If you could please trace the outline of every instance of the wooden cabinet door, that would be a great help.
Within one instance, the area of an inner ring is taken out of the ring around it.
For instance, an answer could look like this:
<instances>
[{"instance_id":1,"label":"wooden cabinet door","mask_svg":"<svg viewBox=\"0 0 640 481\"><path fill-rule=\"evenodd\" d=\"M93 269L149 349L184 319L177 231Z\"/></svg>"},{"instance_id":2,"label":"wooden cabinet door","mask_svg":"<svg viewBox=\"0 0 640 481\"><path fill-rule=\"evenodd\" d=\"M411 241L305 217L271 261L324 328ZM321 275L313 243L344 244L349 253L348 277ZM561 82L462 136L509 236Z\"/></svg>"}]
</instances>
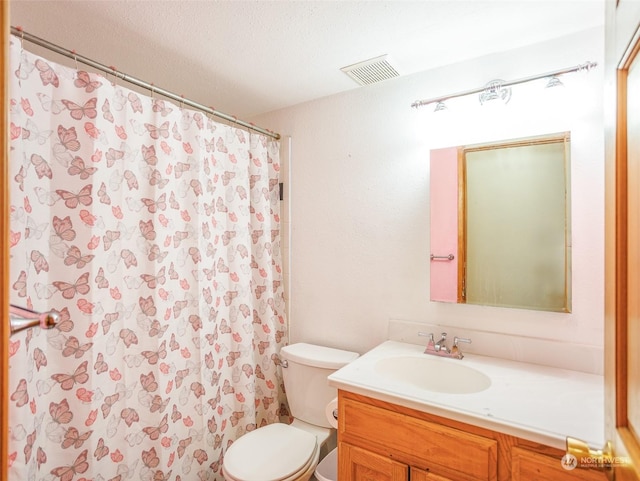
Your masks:
<instances>
[{"instance_id":1,"label":"wooden cabinet door","mask_svg":"<svg viewBox=\"0 0 640 481\"><path fill-rule=\"evenodd\" d=\"M454 481L450 478L446 477L431 473L427 471L412 467L411 466L410 473L410 481Z\"/></svg>"},{"instance_id":2,"label":"wooden cabinet door","mask_svg":"<svg viewBox=\"0 0 640 481\"><path fill-rule=\"evenodd\" d=\"M388 458L351 445L347 443L340 443L340 449L338 477L340 481L409 481L409 470L408 466Z\"/></svg>"},{"instance_id":3,"label":"wooden cabinet door","mask_svg":"<svg viewBox=\"0 0 640 481\"><path fill-rule=\"evenodd\" d=\"M370 404L365 398L357 399L357 395L344 394L341 390L339 394L339 430L338 435L341 442L361 446L406 463L430 468L430 472L436 472L456 479L493 481L497 479L498 444L496 440L410 415L400 412L391 405Z\"/></svg>"},{"instance_id":4,"label":"wooden cabinet door","mask_svg":"<svg viewBox=\"0 0 640 481\"><path fill-rule=\"evenodd\" d=\"M551 480L556 481L606 481L607 479L604 473L599 471L578 469L569 470L565 470L562 466L560 459L538 453L524 449L515 447L512 451L512 460L511 481Z\"/></svg>"}]
</instances>

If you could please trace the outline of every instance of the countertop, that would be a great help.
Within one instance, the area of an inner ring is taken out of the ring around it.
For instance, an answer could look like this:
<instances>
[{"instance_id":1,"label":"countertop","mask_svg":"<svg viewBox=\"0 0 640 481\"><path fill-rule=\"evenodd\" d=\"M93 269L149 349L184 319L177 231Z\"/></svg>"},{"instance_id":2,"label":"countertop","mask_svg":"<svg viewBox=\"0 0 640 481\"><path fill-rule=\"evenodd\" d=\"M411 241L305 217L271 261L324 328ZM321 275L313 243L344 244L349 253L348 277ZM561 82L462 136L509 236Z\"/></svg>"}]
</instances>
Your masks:
<instances>
[{"instance_id":1,"label":"countertop","mask_svg":"<svg viewBox=\"0 0 640 481\"><path fill-rule=\"evenodd\" d=\"M597 448L604 444L604 381L603 376L477 355L466 354L462 360L437 357L441 361L461 364L482 372L491 379L491 385L484 391L468 394L449 394L430 391L381 375L374 366L383 358L406 356L425 357L423 346L393 341L386 341L329 376L329 384L335 388L355 393L522 438L565 450L566 436L578 438ZM438 376L436 372L427 375Z\"/></svg>"}]
</instances>

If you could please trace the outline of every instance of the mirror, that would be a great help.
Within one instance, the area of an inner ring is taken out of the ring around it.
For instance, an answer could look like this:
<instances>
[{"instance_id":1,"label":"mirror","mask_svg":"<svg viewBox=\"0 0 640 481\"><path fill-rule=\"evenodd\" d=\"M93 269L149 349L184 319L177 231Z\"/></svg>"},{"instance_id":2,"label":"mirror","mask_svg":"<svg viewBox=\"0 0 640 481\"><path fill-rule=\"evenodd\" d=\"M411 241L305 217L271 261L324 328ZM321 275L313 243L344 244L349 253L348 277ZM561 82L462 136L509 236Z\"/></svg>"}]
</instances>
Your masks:
<instances>
[{"instance_id":1,"label":"mirror","mask_svg":"<svg viewBox=\"0 0 640 481\"><path fill-rule=\"evenodd\" d=\"M570 133L561 133L489 144L459 146L431 151L431 301L438 301L563 312L571 312L570 175Z\"/></svg>"}]
</instances>

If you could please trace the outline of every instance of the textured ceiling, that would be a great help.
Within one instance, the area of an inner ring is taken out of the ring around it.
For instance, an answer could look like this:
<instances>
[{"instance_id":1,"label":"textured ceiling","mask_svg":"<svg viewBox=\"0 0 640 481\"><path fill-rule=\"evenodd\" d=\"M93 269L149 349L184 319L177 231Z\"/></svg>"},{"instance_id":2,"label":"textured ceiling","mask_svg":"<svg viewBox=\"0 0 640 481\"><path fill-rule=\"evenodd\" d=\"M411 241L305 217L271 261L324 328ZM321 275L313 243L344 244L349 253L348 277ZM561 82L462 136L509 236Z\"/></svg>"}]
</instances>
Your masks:
<instances>
[{"instance_id":1,"label":"textured ceiling","mask_svg":"<svg viewBox=\"0 0 640 481\"><path fill-rule=\"evenodd\" d=\"M21 26L28 32L102 63L115 66L118 70L227 113L245 118L358 87L339 68L386 53L401 76L562 36L604 24L604 0L510 0L334 1L228 1L39 1L13 0L10 5L11 25Z\"/></svg>"}]
</instances>

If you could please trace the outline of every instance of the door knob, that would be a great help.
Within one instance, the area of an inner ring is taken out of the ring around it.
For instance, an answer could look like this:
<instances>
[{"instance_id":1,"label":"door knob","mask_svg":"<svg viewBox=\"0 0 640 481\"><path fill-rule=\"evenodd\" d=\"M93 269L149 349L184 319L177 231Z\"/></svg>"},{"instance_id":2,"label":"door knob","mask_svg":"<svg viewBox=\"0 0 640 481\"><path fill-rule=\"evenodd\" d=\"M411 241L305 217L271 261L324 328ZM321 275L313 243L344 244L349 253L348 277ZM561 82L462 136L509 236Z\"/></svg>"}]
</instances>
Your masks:
<instances>
[{"instance_id":1,"label":"door knob","mask_svg":"<svg viewBox=\"0 0 640 481\"><path fill-rule=\"evenodd\" d=\"M580 468L593 469L605 472L608 479L613 481L613 470L612 466L614 458L612 445L610 441L606 442L604 447L600 450L593 450L585 441L570 437L566 437L566 454L563 458L562 462L566 469Z\"/></svg>"}]
</instances>

